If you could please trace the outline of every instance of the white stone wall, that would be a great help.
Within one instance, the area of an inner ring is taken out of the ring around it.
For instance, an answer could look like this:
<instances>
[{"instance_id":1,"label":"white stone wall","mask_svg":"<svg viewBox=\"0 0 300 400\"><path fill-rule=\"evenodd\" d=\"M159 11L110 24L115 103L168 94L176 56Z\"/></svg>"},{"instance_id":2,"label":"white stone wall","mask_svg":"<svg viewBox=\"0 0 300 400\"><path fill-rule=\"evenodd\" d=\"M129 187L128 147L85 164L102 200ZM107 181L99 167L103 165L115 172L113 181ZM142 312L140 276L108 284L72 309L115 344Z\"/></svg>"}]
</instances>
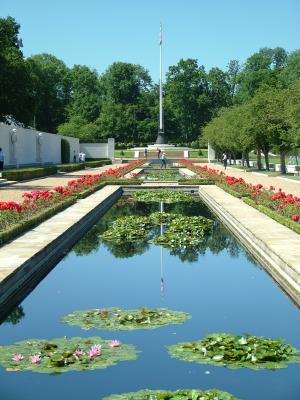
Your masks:
<instances>
[{"instance_id":1,"label":"white stone wall","mask_svg":"<svg viewBox=\"0 0 300 400\"><path fill-rule=\"evenodd\" d=\"M108 142L106 143L80 143L80 151L86 154L86 158L107 158L112 160L114 159L115 141L113 138L108 138Z\"/></svg>"},{"instance_id":2,"label":"white stone wall","mask_svg":"<svg viewBox=\"0 0 300 400\"><path fill-rule=\"evenodd\" d=\"M0 126L0 146L3 150L5 159L4 164L6 166L16 166L51 163L56 164L61 163L61 139L64 138L70 143L70 162L73 162L74 151L78 162L79 146L79 139L72 137L58 135L44 132L40 132L32 129L26 129L19 127L15 127L1 123Z\"/></svg>"}]
</instances>

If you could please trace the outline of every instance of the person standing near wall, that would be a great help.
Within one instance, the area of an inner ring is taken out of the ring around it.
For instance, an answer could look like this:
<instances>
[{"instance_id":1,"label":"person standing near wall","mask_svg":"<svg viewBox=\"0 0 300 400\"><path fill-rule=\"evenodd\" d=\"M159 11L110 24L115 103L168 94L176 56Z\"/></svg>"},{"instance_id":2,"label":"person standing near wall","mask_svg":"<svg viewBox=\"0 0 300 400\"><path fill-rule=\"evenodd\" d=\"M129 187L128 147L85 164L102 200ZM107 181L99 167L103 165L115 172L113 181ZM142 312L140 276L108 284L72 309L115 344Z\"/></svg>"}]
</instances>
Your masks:
<instances>
[{"instance_id":1,"label":"person standing near wall","mask_svg":"<svg viewBox=\"0 0 300 400\"><path fill-rule=\"evenodd\" d=\"M4 153L1 147L0 150L0 171L2 171L4 167Z\"/></svg>"}]
</instances>

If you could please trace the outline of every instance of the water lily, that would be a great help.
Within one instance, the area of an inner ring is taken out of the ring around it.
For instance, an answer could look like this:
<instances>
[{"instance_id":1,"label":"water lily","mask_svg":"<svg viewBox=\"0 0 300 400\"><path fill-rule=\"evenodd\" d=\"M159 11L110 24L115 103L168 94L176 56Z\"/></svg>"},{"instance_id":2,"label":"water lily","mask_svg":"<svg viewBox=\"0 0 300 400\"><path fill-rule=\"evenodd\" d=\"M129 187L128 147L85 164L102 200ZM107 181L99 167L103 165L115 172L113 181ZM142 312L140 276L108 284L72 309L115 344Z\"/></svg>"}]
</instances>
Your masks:
<instances>
[{"instance_id":1,"label":"water lily","mask_svg":"<svg viewBox=\"0 0 300 400\"><path fill-rule=\"evenodd\" d=\"M121 344L122 343L118 340L111 340L109 344L109 346L113 348L115 347L119 347Z\"/></svg>"},{"instance_id":2,"label":"water lily","mask_svg":"<svg viewBox=\"0 0 300 400\"><path fill-rule=\"evenodd\" d=\"M23 360L24 357L23 356L20 352L19 354L15 354L13 358L11 359L16 362L21 362L19 361Z\"/></svg>"},{"instance_id":3,"label":"water lily","mask_svg":"<svg viewBox=\"0 0 300 400\"><path fill-rule=\"evenodd\" d=\"M29 359L30 363L33 364L39 364L41 362L41 358L40 355L36 354L29 357Z\"/></svg>"},{"instance_id":4,"label":"water lily","mask_svg":"<svg viewBox=\"0 0 300 400\"><path fill-rule=\"evenodd\" d=\"M251 357L251 362L256 362L257 360L257 359L253 354Z\"/></svg>"},{"instance_id":5,"label":"water lily","mask_svg":"<svg viewBox=\"0 0 300 400\"><path fill-rule=\"evenodd\" d=\"M212 359L215 361L219 361L223 359L223 355L215 355Z\"/></svg>"},{"instance_id":6,"label":"water lily","mask_svg":"<svg viewBox=\"0 0 300 400\"><path fill-rule=\"evenodd\" d=\"M74 356L78 358L79 357L85 355L85 352L84 351L80 349L76 349L74 353L73 354Z\"/></svg>"},{"instance_id":7,"label":"water lily","mask_svg":"<svg viewBox=\"0 0 300 400\"><path fill-rule=\"evenodd\" d=\"M89 356L93 358L94 357L100 356L102 351L101 346L101 345L96 344L94 345L93 345L89 351Z\"/></svg>"},{"instance_id":8,"label":"water lily","mask_svg":"<svg viewBox=\"0 0 300 400\"><path fill-rule=\"evenodd\" d=\"M239 339L238 342L240 345L246 345L248 343L246 339L243 337Z\"/></svg>"}]
</instances>

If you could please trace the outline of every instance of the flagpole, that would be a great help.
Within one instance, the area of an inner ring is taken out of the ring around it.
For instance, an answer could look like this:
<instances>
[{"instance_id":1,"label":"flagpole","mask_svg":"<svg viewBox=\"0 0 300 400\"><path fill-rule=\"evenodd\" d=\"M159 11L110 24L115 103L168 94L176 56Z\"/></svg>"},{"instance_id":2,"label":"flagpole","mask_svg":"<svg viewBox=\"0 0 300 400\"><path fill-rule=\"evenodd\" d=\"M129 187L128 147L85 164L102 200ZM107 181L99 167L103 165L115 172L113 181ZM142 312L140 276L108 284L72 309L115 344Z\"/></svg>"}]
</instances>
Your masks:
<instances>
[{"instance_id":1,"label":"flagpole","mask_svg":"<svg viewBox=\"0 0 300 400\"><path fill-rule=\"evenodd\" d=\"M162 86L162 24L160 24L160 124L159 128L160 132L163 132L163 105Z\"/></svg>"},{"instance_id":2,"label":"flagpole","mask_svg":"<svg viewBox=\"0 0 300 400\"><path fill-rule=\"evenodd\" d=\"M159 126L157 138L155 143L158 144L165 144L164 124L163 117L163 100L162 79L162 23L160 23L160 71L159 92Z\"/></svg>"}]
</instances>

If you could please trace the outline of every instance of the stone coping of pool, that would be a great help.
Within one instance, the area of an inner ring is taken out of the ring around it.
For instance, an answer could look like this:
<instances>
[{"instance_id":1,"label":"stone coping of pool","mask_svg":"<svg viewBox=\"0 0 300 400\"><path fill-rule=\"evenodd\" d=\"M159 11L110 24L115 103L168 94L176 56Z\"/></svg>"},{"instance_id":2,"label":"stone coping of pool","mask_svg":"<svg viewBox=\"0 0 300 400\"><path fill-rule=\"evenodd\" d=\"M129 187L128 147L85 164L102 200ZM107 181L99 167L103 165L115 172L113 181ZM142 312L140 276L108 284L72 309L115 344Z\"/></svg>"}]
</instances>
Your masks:
<instances>
[{"instance_id":1,"label":"stone coping of pool","mask_svg":"<svg viewBox=\"0 0 300 400\"><path fill-rule=\"evenodd\" d=\"M300 307L300 236L291 230L250 206L246 204L241 200L232 196L223 190L214 185L203 185L199 187L199 193L200 197L204 202L235 235L251 253L265 268L265 269L292 299Z\"/></svg>"},{"instance_id":2,"label":"stone coping of pool","mask_svg":"<svg viewBox=\"0 0 300 400\"><path fill-rule=\"evenodd\" d=\"M85 232L96 222L99 217L105 213L118 198L122 196L123 191L120 186L109 185L84 199L79 200L73 205L40 224L33 229L0 248L0 321L5 317L10 309L18 304L56 264L68 251Z\"/></svg>"}]
</instances>

